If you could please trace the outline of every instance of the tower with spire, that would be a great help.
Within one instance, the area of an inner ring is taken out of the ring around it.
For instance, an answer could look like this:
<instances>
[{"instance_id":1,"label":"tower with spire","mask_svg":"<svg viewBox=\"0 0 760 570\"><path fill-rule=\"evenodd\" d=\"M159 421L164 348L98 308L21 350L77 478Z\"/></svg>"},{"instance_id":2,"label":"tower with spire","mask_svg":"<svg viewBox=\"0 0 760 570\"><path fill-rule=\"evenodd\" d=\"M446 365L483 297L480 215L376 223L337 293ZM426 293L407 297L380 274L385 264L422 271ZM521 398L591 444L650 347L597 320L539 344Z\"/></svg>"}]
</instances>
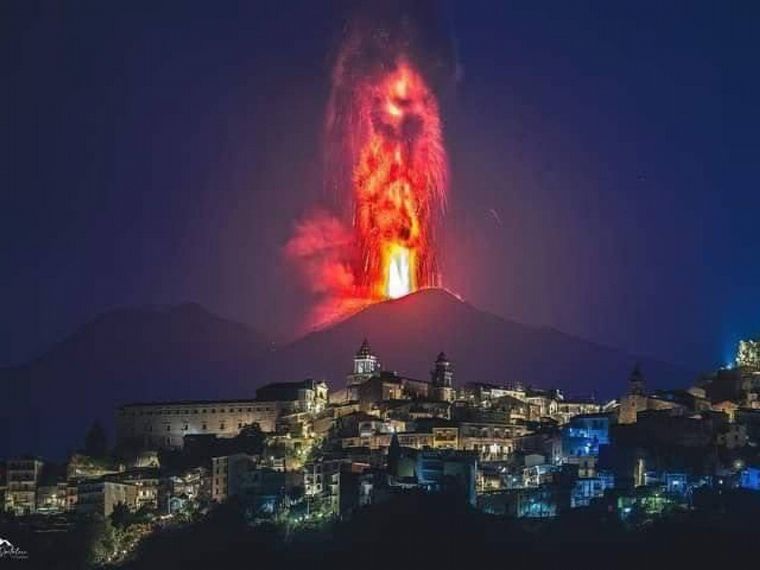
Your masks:
<instances>
[{"instance_id":1,"label":"tower with spire","mask_svg":"<svg viewBox=\"0 0 760 570\"><path fill-rule=\"evenodd\" d=\"M637 362L633 369L629 378L629 394L642 396L645 395L645 383L643 375L640 368L640 364Z\"/></svg>"},{"instance_id":2,"label":"tower with spire","mask_svg":"<svg viewBox=\"0 0 760 570\"><path fill-rule=\"evenodd\" d=\"M381 364L378 358L374 353L367 339L365 337L354 358L352 372L347 376L348 386L357 385L363 383L381 371Z\"/></svg>"},{"instance_id":3,"label":"tower with spire","mask_svg":"<svg viewBox=\"0 0 760 570\"><path fill-rule=\"evenodd\" d=\"M453 388L453 370L451 362L446 356L444 352L440 352L434 364L434 367L431 373L431 377L432 391L435 398L442 401L452 401L454 393Z\"/></svg>"},{"instance_id":4,"label":"tower with spire","mask_svg":"<svg viewBox=\"0 0 760 570\"><path fill-rule=\"evenodd\" d=\"M622 424L627 424L636 423L638 412L648 409L649 400L646 394L645 387L645 380L638 363L634 367L629 377L629 388L628 393L621 398L618 414L618 422Z\"/></svg>"}]
</instances>

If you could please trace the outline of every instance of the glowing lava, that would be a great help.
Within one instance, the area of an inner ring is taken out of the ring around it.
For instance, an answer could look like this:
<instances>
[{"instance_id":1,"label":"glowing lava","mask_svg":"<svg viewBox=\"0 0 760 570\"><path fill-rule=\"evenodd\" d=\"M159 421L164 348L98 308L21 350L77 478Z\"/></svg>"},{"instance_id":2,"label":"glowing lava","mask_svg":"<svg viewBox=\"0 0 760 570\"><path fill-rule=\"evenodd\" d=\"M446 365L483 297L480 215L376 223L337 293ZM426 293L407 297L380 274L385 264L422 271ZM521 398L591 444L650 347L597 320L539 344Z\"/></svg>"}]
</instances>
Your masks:
<instances>
[{"instance_id":1,"label":"glowing lava","mask_svg":"<svg viewBox=\"0 0 760 570\"><path fill-rule=\"evenodd\" d=\"M353 223L359 250L356 283L360 296L373 300L401 297L420 288L440 285L434 233L436 218L445 207L446 157L443 148L438 106L434 95L418 72L406 60L399 60L392 70L362 82L356 93L359 119L352 134L361 144L353 170L354 218Z\"/></svg>"},{"instance_id":2,"label":"glowing lava","mask_svg":"<svg viewBox=\"0 0 760 570\"><path fill-rule=\"evenodd\" d=\"M388 260L384 264L387 268L387 275L385 292L388 297L393 299L398 298L413 292L416 288L413 281L414 274L413 270L414 266L414 253L408 249L402 246L392 246Z\"/></svg>"},{"instance_id":3,"label":"glowing lava","mask_svg":"<svg viewBox=\"0 0 760 570\"><path fill-rule=\"evenodd\" d=\"M409 60L401 55L370 67L350 62L355 50L345 49L335 66L333 88L327 114L328 157L335 162L327 169L328 185L336 189L343 203L350 189L352 220L350 225L330 213L314 212L296 225L294 234L285 247L286 255L297 261L316 300L307 328L319 328L345 317L372 303L398 298L422 288L441 286L435 235L436 225L445 208L447 167L437 100L421 74Z\"/></svg>"}]
</instances>

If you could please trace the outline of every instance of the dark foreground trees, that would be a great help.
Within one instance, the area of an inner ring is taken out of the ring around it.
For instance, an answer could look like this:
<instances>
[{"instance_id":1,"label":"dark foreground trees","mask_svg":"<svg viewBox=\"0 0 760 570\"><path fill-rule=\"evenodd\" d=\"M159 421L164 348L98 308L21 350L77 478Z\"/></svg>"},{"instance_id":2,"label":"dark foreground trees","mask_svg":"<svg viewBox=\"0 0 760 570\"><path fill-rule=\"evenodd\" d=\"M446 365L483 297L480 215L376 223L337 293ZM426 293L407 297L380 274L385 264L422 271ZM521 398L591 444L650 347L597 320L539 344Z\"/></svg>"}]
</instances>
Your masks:
<instances>
[{"instance_id":1,"label":"dark foreground trees","mask_svg":"<svg viewBox=\"0 0 760 570\"><path fill-rule=\"evenodd\" d=\"M161 568L257 567L264 568L372 568L395 569L460 568L466 570L487 564L512 569L574 568L593 563L593 567L692 568L714 567L753 540L760 510L752 508L735 515L714 511L692 512L634 529L621 525L612 513L581 508L555 520L534 521L505 519L484 514L446 496L407 494L385 503L362 509L350 520L289 533L279 526L248 527L236 504L224 505L198 524L149 538L141 547L138 558L127 566L134 569Z\"/></svg>"}]
</instances>

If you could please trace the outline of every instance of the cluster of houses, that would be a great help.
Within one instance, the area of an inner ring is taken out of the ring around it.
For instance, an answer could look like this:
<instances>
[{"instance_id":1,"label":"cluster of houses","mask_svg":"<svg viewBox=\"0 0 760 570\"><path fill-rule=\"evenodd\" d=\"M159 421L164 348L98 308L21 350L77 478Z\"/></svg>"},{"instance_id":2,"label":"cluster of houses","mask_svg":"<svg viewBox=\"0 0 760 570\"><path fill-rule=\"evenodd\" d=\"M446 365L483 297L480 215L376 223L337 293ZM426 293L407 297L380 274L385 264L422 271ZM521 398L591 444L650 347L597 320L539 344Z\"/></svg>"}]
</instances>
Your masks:
<instances>
[{"instance_id":1,"label":"cluster of houses","mask_svg":"<svg viewBox=\"0 0 760 570\"><path fill-rule=\"evenodd\" d=\"M741 487L760 491L760 343L742 342L736 364L701 379L690 389L648 392L642 372L636 367L630 375L627 391L616 401L567 400L560 391L477 383L454 385L454 367L443 352L436 358L429 381L410 378L384 369L366 339L356 354L344 387L331 392L324 381L309 380L263 386L252 399L125 404L116 411L117 439L115 449L105 457L72 456L64 468L54 469L34 457L6 460L0 483L0 505L15 515L66 513L109 516L120 503L133 511L148 511L166 517L190 510L202 511L224 501L238 500L253 518L285 517L300 521L332 516L349 516L354 510L412 490L452 493L486 512L521 517L552 517L570 509L607 501L625 517L642 509L652 513L673 504L687 504L700 489Z\"/></svg>"}]
</instances>

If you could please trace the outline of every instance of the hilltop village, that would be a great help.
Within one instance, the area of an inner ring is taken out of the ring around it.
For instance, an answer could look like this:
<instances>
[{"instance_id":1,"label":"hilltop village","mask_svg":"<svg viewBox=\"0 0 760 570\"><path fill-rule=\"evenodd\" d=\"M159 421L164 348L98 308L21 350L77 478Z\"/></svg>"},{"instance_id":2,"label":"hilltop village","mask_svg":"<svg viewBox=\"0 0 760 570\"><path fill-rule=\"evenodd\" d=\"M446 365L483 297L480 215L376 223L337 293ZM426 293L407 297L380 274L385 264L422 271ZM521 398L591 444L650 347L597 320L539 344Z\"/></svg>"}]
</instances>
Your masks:
<instances>
[{"instance_id":1,"label":"hilltop village","mask_svg":"<svg viewBox=\"0 0 760 570\"><path fill-rule=\"evenodd\" d=\"M14 521L34 520L39 528L64 527L84 517L110 521L113 546L101 548L99 563L113 563L125 558L141 538L159 529L200 519L220 505L235 501L252 525L268 522L296 528L354 516L360 510L409 492L446 494L482 512L516 518L552 518L578 508L602 505L622 520L634 521L660 516L674 509L688 509L716 490L743 488L760 492L760 341L741 341L734 365L698 379L693 386L682 389L649 391L645 371L635 367L630 374L627 391L614 401L570 400L557 390L541 390L518 384L459 383L455 377L455 366L443 352L434 359L429 380L413 379L384 368L366 339L354 355L343 389L331 391L322 379L272 384L257 389L255 398L238 400L125 403L116 410L116 441L110 447L101 426L93 425L80 452L71 456L63 466L30 456L7 460L0 476L0 504Z\"/></svg>"}]
</instances>

